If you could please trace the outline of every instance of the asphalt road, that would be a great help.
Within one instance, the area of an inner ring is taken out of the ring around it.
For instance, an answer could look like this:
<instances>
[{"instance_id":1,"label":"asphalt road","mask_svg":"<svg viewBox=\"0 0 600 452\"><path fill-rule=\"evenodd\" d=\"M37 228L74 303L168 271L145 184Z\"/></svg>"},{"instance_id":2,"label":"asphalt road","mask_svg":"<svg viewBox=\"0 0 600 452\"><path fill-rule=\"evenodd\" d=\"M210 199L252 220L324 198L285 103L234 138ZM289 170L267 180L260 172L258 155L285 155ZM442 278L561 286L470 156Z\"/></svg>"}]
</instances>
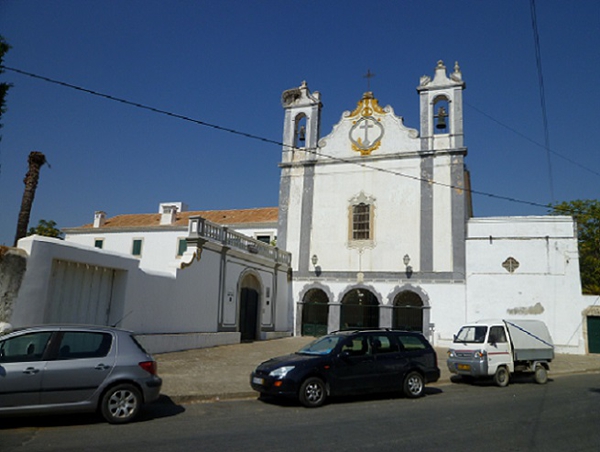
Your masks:
<instances>
[{"instance_id":1,"label":"asphalt road","mask_svg":"<svg viewBox=\"0 0 600 452\"><path fill-rule=\"evenodd\" d=\"M411 450L428 451L597 451L600 443L600 373L557 377L545 385L537 385L528 381L515 382L505 389L486 384L454 384L429 387L425 398L411 400L398 396L356 397L335 400L320 409L306 409L293 402L245 400L202 403L178 406L165 400L147 407L141 420L124 426L111 426L92 416L62 416L16 419L0 419L0 451L5 452L68 451L217 451L391 451Z\"/></svg>"}]
</instances>

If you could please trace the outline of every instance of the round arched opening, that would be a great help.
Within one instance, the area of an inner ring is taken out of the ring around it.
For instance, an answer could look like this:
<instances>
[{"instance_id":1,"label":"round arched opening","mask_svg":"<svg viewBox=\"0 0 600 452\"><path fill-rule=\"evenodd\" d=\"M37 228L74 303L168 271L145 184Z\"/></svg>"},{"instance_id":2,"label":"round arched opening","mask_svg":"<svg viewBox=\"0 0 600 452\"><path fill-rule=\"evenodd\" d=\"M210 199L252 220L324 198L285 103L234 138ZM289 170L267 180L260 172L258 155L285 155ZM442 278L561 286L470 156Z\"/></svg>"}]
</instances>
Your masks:
<instances>
[{"instance_id":1,"label":"round arched opening","mask_svg":"<svg viewBox=\"0 0 600 452\"><path fill-rule=\"evenodd\" d=\"M260 283L256 277L252 275L246 275L241 284L239 319L239 328L241 335L241 341L252 341L257 339L259 334L258 326L259 322L260 292Z\"/></svg>"},{"instance_id":2,"label":"round arched opening","mask_svg":"<svg viewBox=\"0 0 600 452\"><path fill-rule=\"evenodd\" d=\"M360 288L349 291L343 298L341 303L340 322L340 329L367 328L379 328L379 304L376 296L368 290Z\"/></svg>"},{"instance_id":3,"label":"round arched opening","mask_svg":"<svg viewBox=\"0 0 600 452\"><path fill-rule=\"evenodd\" d=\"M393 307L393 328L402 330L423 332L423 313L424 305L422 299L417 293L409 291L404 291L397 295L394 300Z\"/></svg>"},{"instance_id":4,"label":"round arched opening","mask_svg":"<svg viewBox=\"0 0 600 452\"><path fill-rule=\"evenodd\" d=\"M329 300L327 295L322 289L310 289L305 295L303 299L302 312L302 327L301 334L304 336L319 336L327 334L329 307Z\"/></svg>"}]
</instances>

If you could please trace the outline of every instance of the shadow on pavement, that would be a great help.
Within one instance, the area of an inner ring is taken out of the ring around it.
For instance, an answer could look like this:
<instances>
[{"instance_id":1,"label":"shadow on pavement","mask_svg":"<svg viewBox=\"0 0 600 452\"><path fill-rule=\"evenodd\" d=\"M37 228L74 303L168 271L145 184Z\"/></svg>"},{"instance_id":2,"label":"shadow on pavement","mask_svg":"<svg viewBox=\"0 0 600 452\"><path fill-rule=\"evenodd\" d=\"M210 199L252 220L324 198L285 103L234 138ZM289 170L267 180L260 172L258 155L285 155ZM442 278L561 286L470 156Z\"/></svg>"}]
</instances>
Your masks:
<instances>
[{"instance_id":1,"label":"shadow on pavement","mask_svg":"<svg viewBox=\"0 0 600 452\"><path fill-rule=\"evenodd\" d=\"M161 395L158 400L150 404L144 406L144 408L135 422L142 422L157 419L174 416L185 412L185 408L182 406L177 404L171 400L171 398L165 395Z\"/></svg>"},{"instance_id":2,"label":"shadow on pavement","mask_svg":"<svg viewBox=\"0 0 600 452\"><path fill-rule=\"evenodd\" d=\"M409 399L399 392L393 392L391 393L365 394L348 396L342 396L330 397L326 400L325 405L340 405L359 402L401 399L412 400L414 399ZM284 407L292 407L296 408L302 406L298 400L293 398L269 396L262 395L257 398L258 401L271 405L274 405ZM429 386L425 388L425 397L438 395L444 392L439 388Z\"/></svg>"},{"instance_id":3,"label":"shadow on pavement","mask_svg":"<svg viewBox=\"0 0 600 452\"><path fill-rule=\"evenodd\" d=\"M7 417L0 417L0 430L32 427L41 428L62 427L72 425L82 426L96 424L102 424L107 422L98 414L94 413L72 413L70 414L18 415ZM131 424L150 421L157 419L174 416L184 412L185 408L176 404L167 396L161 395L157 401L143 406L137 418Z\"/></svg>"},{"instance_id":4,"label":"shadow on pavement","mask_svg":"<svg viewBox=\"0 0 600 452\"><path fill-rule=\"evenodd\" d=\"M497 387L493 380L493 377L483 377L475 379L475 378L467 376L460 376L454 375L450 377L451 383L472 386L478 386L483 387L490 386ZM533 374L523 373L515 373L510 376L509 385L518 384L528 384L537 385ZM548 378L547 382L550 383L555 380Z\"/></svg>"}]
</instances>

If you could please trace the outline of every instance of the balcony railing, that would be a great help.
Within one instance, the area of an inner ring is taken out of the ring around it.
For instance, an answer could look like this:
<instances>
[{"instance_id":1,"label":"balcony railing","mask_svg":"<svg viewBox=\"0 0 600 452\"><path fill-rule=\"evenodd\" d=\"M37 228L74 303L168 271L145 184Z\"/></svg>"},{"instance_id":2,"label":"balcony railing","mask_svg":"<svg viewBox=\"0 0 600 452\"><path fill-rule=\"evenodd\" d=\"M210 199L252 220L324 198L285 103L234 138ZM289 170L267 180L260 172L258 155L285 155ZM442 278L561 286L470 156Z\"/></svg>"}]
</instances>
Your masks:
<instances>
[{"instance_id":1,"label":"balcony railing","mask_svg":"<svg viewBox=\"0 0 600 452\"><path fill-rule=\"evenodd\" d=\"M201 217L190 217L188 227L188 238L201 238L227 246L245 251L252 254L256 254L267 258L281 264L290 265L291 261L291 254L258 240L252 238L223 226L211 222Z\"/></svg>"}]
</instances>

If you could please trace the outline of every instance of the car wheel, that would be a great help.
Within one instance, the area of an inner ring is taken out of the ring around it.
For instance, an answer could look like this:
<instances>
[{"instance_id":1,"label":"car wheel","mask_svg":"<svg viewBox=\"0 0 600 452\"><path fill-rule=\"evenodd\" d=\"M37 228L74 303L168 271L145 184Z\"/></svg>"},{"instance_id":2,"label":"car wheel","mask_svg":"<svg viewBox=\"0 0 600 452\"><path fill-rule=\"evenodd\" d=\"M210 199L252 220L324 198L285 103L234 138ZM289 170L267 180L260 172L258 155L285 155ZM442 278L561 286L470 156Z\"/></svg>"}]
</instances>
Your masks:
<instances>
[{"instance_id":1,"label":"car wheel","mask_svg":"<svg viewBox=\"0 0 600 452\"><path fill-rule=\"evenodd\" d=\"M142 397L139 390L134 386L130 384L121 384L108 389L101 400L101 414L109 423L116 424L126 423L131 421L138 415L142 402Z\"/></svg>"},{"instance_id":2,"label":"car wheel","mask_svg":"<svg viewBox=\"0 0 600 452\"><path fill-rule=\"evenodd\" d=\"M496 372L494 375L494 382L497 386L501 387L505 387L508 386L509 382L509 373L506 367L501 366L497 368Z\"/></svg>"},{"instance_id":3,"label":"car wheel","mask_svg":"<svg viewBox=\"0 0 600 452\"><path fill-rule=\"evenodd\" d=\"M301 386L299 394L299 399L303 406L310 408L319 407L325 402L326 396L326 387L324 381L316 377L311 377L304 381Z\"/></svg>"},{"instance_id":4,"label":"car wheel","mask_svg":"<svg viewBox=\"0 0 600 452\"><path fill-rule=\"evenodd\" d=\"M535 372L534 375L536 383L540 384L544 384L547 383L548 379L547 369L541 364L536 364L535 368Z\"/></svg>"},{"instance_id":5,"label":"car wheel","mask_svg":"<svg viewBox=\"0 0 600 452\"><path fill-rule=\"evenodd\" d=\"M419 372L413 371L408 374L405 379L403 385L403 391L406 396L410 398L416 398L421 397L424 393L424 381L423 377Z\"/></svg>"}]
</instances>

